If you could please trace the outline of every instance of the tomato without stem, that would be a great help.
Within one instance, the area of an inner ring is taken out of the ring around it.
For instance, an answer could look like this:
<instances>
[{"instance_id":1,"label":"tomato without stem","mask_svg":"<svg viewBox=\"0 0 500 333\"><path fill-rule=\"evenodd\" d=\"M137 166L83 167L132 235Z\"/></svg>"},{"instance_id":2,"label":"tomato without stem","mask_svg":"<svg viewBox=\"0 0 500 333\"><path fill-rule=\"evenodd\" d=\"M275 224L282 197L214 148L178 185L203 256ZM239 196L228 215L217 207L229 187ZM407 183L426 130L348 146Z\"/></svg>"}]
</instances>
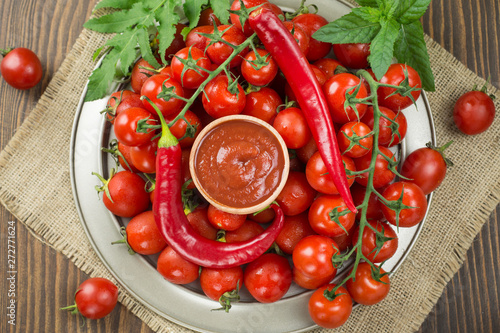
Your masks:
<instances>
[{"instance_id":1,"label":"tomato without stem","mask_svg":"<svg viewBox=\"0 0 500 333\"><path fill-rule=\"evenodd\" d=\"M140 93L142 86L147 79L151 76L155 74L155 72L147 70L146 68L155 69L147 61L141 58L135 64L132 70L131 77L131 84L132 88L136 93Z\"/></svg>"},{"instance_id":2,"label":"tomato without stem","mask_svg":"<svg viewBox=\"0 0 500 333\"><path fill-rule=\"evenodd\" d=\"M300 240L295 247L292 254L293 263L295 268L308 277L318 279L334 278L338 270L332 265L332 256L338 252L336 243L331 238L320 235L311 235Z\"/></svg>"},{"instance_id":3,"label":"tomato without stem","mask_svg":"<svg viewBox=\"0 0 500 333\"><path fill-rule=\"evenodd\" d=\"M292 254L295 247L300 240L310 235L316 234L309 224L308 216L307 212L305 212L294 216L285 216L284 224L283 228L279 234L275 241L279 247L283 252L288 254Z\"/></svg>"},{"instance_id":4,"label":"tomato without stem","mask_svg":"<svg viewBox=\"0 0 500 333\"><path fill-rule=\"evenodd\" d=\"M333 44L333 51L337 59L346 66L350 68L357 69L361 69L369 67L368 58L370 54L370 44L362 43L348 43L346 44Z\"/></svg>"},{"instance_id":5,"label":"tomato without stem","mask_svg":"<svg viewBox=\"0 0 500 333\"><path fill-rule=\"evenodd\" d=\"M258 235L262 233L264 229L261 225L254 221L250 220L246 220L240 227L235 230L231 231L227 231L225 234L225 239L227 243L230 243L246 241L253 238Z\"/></svg>"},{"instance_id":6,"label":"tomato without stem","mask_svg":"<svg viewBox=\"0 0 500 333\"><path fill-rule=\"evenodd\" d=\"M244 223L248 215L240 215L224 212L218 209L214 205L209 205L208 212L208 220L214 227L228 231L235 230L241 227Z\"/></svg>"},{"instance_id":7,"label":"tomato without stem","mask_svg":"<svg viewBox=\"0 0 500 333\"><path fill-rule=\"evenodd\" d=\"M156 173L156 153L157 151L159 138L149 141L142 145L138 146L131 147L129 152L130 156L130 160L134 166L138 171L146 173Z\"/></svg>"},{"instance_id":8,"label":"tomato without stem","mask_svg":"<svg viewBox=\"0 0 500 333\"><path fill-rule=\"evenodd\" d=\"M334 294L336 295L335 299L331 301L326 298L324 294L325 290L330 291L337 286L334 284L329 284L329 285L318 288L311 296L308 303L308 307L309 313L313 321L318 325L325 328L336 328L344 324L348 319L352 311L352 299L347 290L343 287L339 287Z\"/></svg>"},{"instance_id":9,"label":"tomato without stem","mask_svg":"<svg viewBox=\"0 0 500 333\"><path fill-rule=\"evenodd\" d=\"M7 52L0 50L4 57L1 62L0 67L1 75L8 84L17 89L24 90L29 89L37 85L41 80L43 72L41 63L37 55L32 51L26 48L16 48Z\"/></svg>"},{"instance_id":10,"label":"tomato without stem","mask_svg":"<svg viewBox=\"0 0 500 333\"><path fill-rule=\"evenodd\" d=\"M118 289L116 285L107 279L98 277L92 278L85 281L79 286L75 295L75 303L78 310L84 317L91 319L100 319L111 313L117 303L118 297Z\"/></svg>"},{"instance_id":11,"label":"tomato without stem","mask_svg":"<svg viewBox=\"0 0 500 333\"><path fill-rule=\"evenodd\" d=\"M289 176L284 187L276 199L276 200L282 209L285 215L290 216L297 215L307 210L313 201L316 195L316 191L310 186L304 173L294 171L290 171Z\"/></svg>"},{"instance_id":12,"label":"tomato without stem","mask_svg":"<svg viewBox=\"0 0 500 333\"><path fill-rule=\"evenodd\" d=\"M157 265L157 269L160 274L168 281L175 284L186 284L190 283L194 281L198 278L199 274L199 266L192 263L188 261L183 258L168 245L161 253L158 258Z\"/></svg>"},{"instance_id":13,"label":"tomato without stem","mask_svg":"<svg viewBox=\"0 0 500 333\"><path fill-rule=\"evenodd\" d=\"M377 219L382 219L383 215L382 211L380 207L381 204L377 195L373 191L370 195L368 202L368 207L359 209L355 219L360 220L362 212L366 209L366 217L368 220ZM355 183L351 188L351 193L354 203L356 207L362 204L364 200L366 192L366 187L363 186L357 183Z\"/></svg>"},{"instance_id":14,"label":"tomato without stem","mask_svg":"<svg viewBox=\"0 0 500 333\"><path fill-rule=\"evenodd\" d=\"M284 103L281 98L276 91L270 88L266 87L262 87L257 91L252 91L246 95L246 102L245 107L242 112L242 114L256 117L270 124L272 124L277 114L277 108Z\"/></svg>"},{"instance_id":15,"label":"tomato without stem","mask_svg":"<svg viewBox=\"0 0 500 333\"><path fill-rule=\"evenodd\" d=\"M318 41L311 36L324 25L328 24L328 21L323 17L317 14L312 13L308 13L299 15L292 19L292 22L297 26L301 28L310 38L308 51L306 56L309 61L314 61L324 57L330 52L331 48L331 44Z\"/></svg>"},{"instance_id":16,"label":"tomato without stem","mask_svg":"<svg viewBox=\"0 0 500 333\"><path fill-rule=\"evenodd\" d=\"M194 46L195 47L199 49L204 51L206 47L207 41L207 37L200 34L201 33L205 34L209 34L213 33L213 25L201 25L197 27L196 27L191 30L190 31L186 37L186 47Z\"/></svg>"},{"instance_id":17,"label":"tomato without stem","mask_svg":"<svg viewBox=\"0 0 500 333\"><path fill-rule=\"evenodd\" d=\"M343 66L340 62L334 59L328 58L323 58L314 62L314 65L321 69L326 75L327 80L335 75L335 71L338 66Z\"/></svg>"},{"instance_id":18,"label":"tomato without stem","mask_svg":"<svg viewBox=\"0 0 500 333\"><path fill-rule=\"evenodd\" d=\"M202 236L209 239L216 240L217 236L217 229L212 226L208 219L208 207L197 207L194 211L189 213L187 216L188 221L193 228Z\"/></svg>"},{"instance_id":19,"label":"tomato without stem","mask_svg":"<svg viewBox=\"0 0 500 333\"><path fill-rule=\"evenodd\" d=\"M355 279L349 279L346 283L347 290L354 301L360 304L367 305L371 305L376 304L383 300L388 295L390 288L390 281L388 275L383 275L387 272L381 268L379 273L384 276L379 277L380 281L375 280L372 276L372 268L368 262L360 262L355 273Z\"/></svg>"},{"instance_id":20,"label":"tomato without stem","mask_svg":"<svg viewBox=\"0 0 500 333\"><path fill-rule=\"evenodd\" d=\"M307 121L301 110L295 107L291 107L279 112L275 118L273 124L274 129L280 134L288 148L293 149L301 148L306 145L312 136L311 132L307 123Z\"/></svg>"},{"instance_id":21,"label":"tomato without stem","mask_svg":"<svg viewBox=\"0 0 500 333\"><path fill-rule=\"evenodd\" d=\"M168 245L165 241L157 228L153 212L151 211L147 211L137 215L131 219L126 228L127 242L134 252L144 255L151 255L161 251Z\"/></svg>"},{"instance_id":22,"label":"tomato without stem","mask_svg":"<svg viewBox=\"0 0 500 333\"><path fill-rule=\"evenodd\" d=\"M471 91L462 95L456 102L453 111L453 119L455 124L459 130L468 135L473 135L481 133L487 130L493 122L495 115L495 106L491 97L482 91Z\"/></svg>"}]
</instances>

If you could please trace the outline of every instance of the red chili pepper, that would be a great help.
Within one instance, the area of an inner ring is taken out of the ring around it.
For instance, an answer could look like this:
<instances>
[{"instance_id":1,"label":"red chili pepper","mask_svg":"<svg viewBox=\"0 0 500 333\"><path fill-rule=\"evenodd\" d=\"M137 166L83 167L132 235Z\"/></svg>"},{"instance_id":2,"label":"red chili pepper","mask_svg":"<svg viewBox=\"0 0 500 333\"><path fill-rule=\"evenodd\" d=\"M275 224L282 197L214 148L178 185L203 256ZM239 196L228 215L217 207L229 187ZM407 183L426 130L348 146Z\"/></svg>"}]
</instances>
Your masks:
<instances>
[{"instance_id":1,"label":"red chili pepper","mask_svg":"<svg viewBox=\"0 0 500 333\"><path fill-rule=\"evenodd\" d=\"M294 38L276 14L267 8L262 7L253 11L248 19L250 25L278 65L285 76L307 120L321 156L334 183L349 209L353 212L357 212L351 196L341 156L336 139L333 125L326 100L321 87L317 81L314 73L310 67L309 63Z\"/></svg>"},{"instance_id":2,"label":"red chili pepper","mask_svg":"<svg viewBox=\"0 0 500 333\"><path fill-rule=\"evenodd\" d=\"M158 143L156 163L156 176L155 195L153 207L156 223L160 232L170 246L180 255L187 260L204 267L217 268L226 268L241 265L253 261L269 249L283 227L284 217L282 210L275 204L271 205L276 214L274 221L263 233L245 242L231 243L225 243L207 239L198 234L189 223L185 214L181 197L182 180L181 175L181 148L176 138L171 134L165 121L159 111L159 115L162 125L162 135Z\"/></svg>"}]
</instances>

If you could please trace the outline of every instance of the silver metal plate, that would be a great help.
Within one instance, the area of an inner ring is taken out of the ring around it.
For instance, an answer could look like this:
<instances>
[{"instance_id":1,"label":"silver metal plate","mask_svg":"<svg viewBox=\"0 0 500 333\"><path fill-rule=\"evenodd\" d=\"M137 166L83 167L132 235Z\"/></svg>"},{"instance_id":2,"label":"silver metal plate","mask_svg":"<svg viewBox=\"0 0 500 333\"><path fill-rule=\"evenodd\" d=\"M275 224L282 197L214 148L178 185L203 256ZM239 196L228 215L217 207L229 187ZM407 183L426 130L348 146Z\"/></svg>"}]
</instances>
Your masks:
<instances>
[{"instance_id":1,"label":"silver metal plate","mask_svg":"<svg viewBox=\"0 0 500 333\"><path fill-rule=\"evenodd\" d=\"M308 315L307 303L312 291L308 291L293 285L283 299L272 304L262 304L255 301L243 289L242 302L233 305L229 313L211 310L218 307L217 303L204 296L198 282L183 286L175 285L168 282L156 271L156 256L129 255L123 246L112 246L110 243L120 238L119 228L129 220L117 218L108 211L96 194L94 186L100 184L99 180L90 173L95 172L106 175L114 163L107 154L101 153L101 147L107 147L109 142L113 137L110 127L99 112L104 109L108 98L92 102L82 102L87 90L86 88L76 111L72 132L70 152L70 170L74 198L81 222L90 241L98 256L117 280L134 298L159 315L180 325L200 332L303 332L316 327ZM434 127L428 102L424 92L415 105L404 110L409 125L407 135L398 149L400 157L404 159L408 154L430 142L435 143ZM402 263L414 244L424 224L423 222L413 228L399 228L399 247L396 253L383 267L389 271L395 271ZM315 0L320 14L330 21L350 12L350 5L341 1L323 0ZM273 2L285 9L290 11L300 5L300 0L278 0ZM346 273L347 267L339 273L337 279ZM428 205L430 205L432 195L428 195Z\"/></svg>"}]
</instances>

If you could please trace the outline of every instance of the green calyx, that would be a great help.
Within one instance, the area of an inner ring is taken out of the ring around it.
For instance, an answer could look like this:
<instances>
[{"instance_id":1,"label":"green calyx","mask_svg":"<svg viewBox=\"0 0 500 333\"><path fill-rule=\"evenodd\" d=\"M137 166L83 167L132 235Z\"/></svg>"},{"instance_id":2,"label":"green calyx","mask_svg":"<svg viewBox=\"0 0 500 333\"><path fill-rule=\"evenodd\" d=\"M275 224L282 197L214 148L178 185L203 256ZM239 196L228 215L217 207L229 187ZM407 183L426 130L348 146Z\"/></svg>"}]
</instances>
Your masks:
<instances>
[{"instance_id":1,"label":"green calyx","mask_svg":"<svg viewBox=\"0 0 500 333\"><path fill-rule=\"evenodd\" d=\"M169 129L168 125L165 120L163 115L156 105L147 97L142 95L141 100L146 100L154 109L158 115L158 116L160 120L162 132L158 144L158 148L166 148L178 145L179 142L177 138L173 135Z\"/></svg>"}]
</instances>

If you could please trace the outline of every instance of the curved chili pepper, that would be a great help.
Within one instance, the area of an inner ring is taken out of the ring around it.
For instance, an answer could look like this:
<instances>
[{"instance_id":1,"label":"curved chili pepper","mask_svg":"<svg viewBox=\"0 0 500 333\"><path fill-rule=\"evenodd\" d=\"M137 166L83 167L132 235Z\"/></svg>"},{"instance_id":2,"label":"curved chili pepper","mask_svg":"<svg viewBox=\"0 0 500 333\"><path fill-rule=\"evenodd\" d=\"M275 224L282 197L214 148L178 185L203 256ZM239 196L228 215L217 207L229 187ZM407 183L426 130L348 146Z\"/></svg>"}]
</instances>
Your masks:
<instances>
[{"instance_id":1,"label":"curved chili pepper","mask_svg":"<svg viewBox=\"0 0 500 333\"><path fill-rule=\"evenodd\" d=\"M177 139L171 134L165 121L159 111L159 115L162 125L162 134L158 144L156 163L156 175L155 196L153 204L153 209L156 223L160 232L168 244L180 255L185 259L200 266L215 268L226 268L244 264L253 261L269 249L283 227L284 221L284 216L280 207L275 204L271 205L276 214L274 221L263 233L245 242L227 243L210 240L199 235L190 225L184 212L181 194L182 183L181 172L181 149Z\"/></svg>"},{"instance_id":2,"label":"curved chili pepper","mask_svg":"<svg viewBox=\"0 0 500 333\"><path fill-rule=\"evenodd\" d=\"M252 12L248 20L250 25L278 65L285 76L305 116L318 147L319 152L336 187L351 212L357 212L350 193L345 171L335 134L328 106L321 87L317 81L315 75L311 69L309 63L294 38L276 14L267 8L262 7Z\"/></svg>"}]
</instances>

